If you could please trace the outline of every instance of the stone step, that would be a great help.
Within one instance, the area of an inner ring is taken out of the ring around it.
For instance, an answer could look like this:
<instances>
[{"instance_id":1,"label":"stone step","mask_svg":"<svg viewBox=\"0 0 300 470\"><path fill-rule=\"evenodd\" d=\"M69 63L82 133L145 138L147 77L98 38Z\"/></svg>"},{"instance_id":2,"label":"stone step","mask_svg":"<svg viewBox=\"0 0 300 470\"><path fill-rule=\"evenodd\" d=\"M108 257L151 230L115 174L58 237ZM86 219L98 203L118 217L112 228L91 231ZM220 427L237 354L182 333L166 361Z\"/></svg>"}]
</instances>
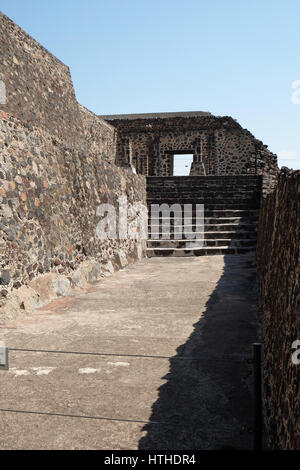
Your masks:
<instances>
[{"instance_id":1,"label":"stone step","mask_svg":"<svg viewBox=\"0 0 300 470\"><path fill-rule=\"evenodd\" d=\"M250 200L258 201L260 197L252 192L248 194L246 193L242 194L217 192L199 192L194 195L190 193L165 193L161 192L160 194L147 194L147 201L158 204L164 202L168 201L174 203L178 203L181 201L189 201L188 203L194 204L198 201L216 201L220 202L219 200L229 201L234 200L235 202L240 200L244 202Z\"/></svg>"},{"instance_id":2,"label":"stone step","mask_svg":"<svg viewBox=\"0 0 300 470\"><path fill-rule=\"evenodd\" d=\"M185 213L189 215L198 213L204 211L205 216L209 217L212 212L216 214L216 217L244 217L245 215L258 217L259 213L259 208L244 208L244 207L237 209L231 207L227 208L229 204L219 204L216 206L220 207L221 205L221 209L216 209L215 205L195 204L185 206L181 204L179 210L183 214ZM157 208L158 207L148 206L148 211L149 215L153 212L154 217L158 215L162 217L162 211L161 207ZM170 213L170 217L174 212L171 207L167 207L167 214ZM207 216L206 214L210 214Z\"/></svg>"},{"instance_id":3,"label":"stone step","mask_svg":"<svg viewBox=\"0 0 300 470\"><path fill-rule=\"evenodd\" d=\"M204 224L203 227L205 232L209 232L211 231L215 232L224 231L252 231L257 229L257 225L253 224L247 224L243 223L237 224L222 224L217 223L215 224ZM174 224L169 224L165 226L170 226L171 231L173 229L180 228L188 230L192 230L196 228L201 229L201 227L194 224ZM147 226L149 230L161 231L163 227L163 224L151 223Z\"/></svg>"},{"instance_id":4,"label":"stone step","mask_svg":"<svg viewBox=\"0 0 300 470\"><path fill-rule=\"evenodd\" d=\"M235 247L239 246L246 247L256 247L256 239L223 239L205 240L201 241L184 239L182 240L147 240L147 248L179 248L194 249L198 247L219 247L226 246Z\"/></svg>"},{"instance_id":5,"label":"stone step","mask_svg":"<svg viewBox=\"0 0 300 470\"><path fill-rule=\"evenodd\" d=\"M150 192L157 192L157 190L164 191L209 191L209 190L229 192L236 191L248 191L255 192L260 191L262 185L254 184L231 184L233 183L225 184L186 184L159 183L151 185L147 184L147 190Z\"/></svg>"},{"instance_id":6,"label":"stone step","mask_svg":"<svg viewBox=\"0 0 300 470\"><path fill-rule=\"evenodd\" d=\"M251 217L227 217L222 218L222 217L218 218L214 217L204 217L204 223L213 224L238 224L238 225L243 223L248 224L253 224L258 223L258 216L255 216Z\"/></svg>"},{"instance_id":7,"label":"stone step","mask_svg":"<svg viewBox=\"0 0 300 470\"><path fill-rule=\"evenodd\" d=\"M164 248L148 248L146 254L147 252L147 257L159 257L157 256L166 257L185 257L200 256L219 255L240 254L244 254L255 251L255 247L232 247L225 246L221 247L205 247L198 249L192 249L176 248L172 249Z\"/></svg>"},{"instance_id":8,"label":"stone step","mask_svg":"<svg viewBox=\"0 0 300 470\"><path fill-rule=\"evenodd\" d=\"M182 195L174 195L168 196L162 194L161 196L147 197L147 204L158 204L160 205L164 203L171 204L195 204L228 203L240 203L244 204L249 202L252 203L256 203L258 206L260 201L258 197L249 196L240 196L240 195L236 197L233 195L226 196L223 194L214 195L216 194L208 195L210 194L203 195L199 194L198 196Z\"/></svg>"},{"instance_id":9,"label":"stone step","mask_svg":"<svg viewBox=\"0 0 300 470\"><path fill-rule=\"evenodd\" d=\"M188 190L166 190L163 189L155 191L147 191L147 199L156 199L160 200L165 198L170 199L185 198L192 199L220 197L228 198L233 197L237 199L240 198L260 198L260 191L254 190L250 191L234 190L228 191L224 191L220 189L210 190L200 190L198 189L194 191Z\"/></svg>"},{"instance_id":10,"label":"stone step","mask_svg":"<svg viewBox=\"0 0 300 470\"><path fill-rule=\"evenodd\" d=\"M231 201L226 203L214 200L199 200L195 201L195 200L191 201L181 200L177 201L171 200L173 201L164 200L166 201L162 201L170 206L174 204L178 204L182 205L187 204L203 204L206 211L207 210L235 210L258 209L260 204L256 201L249 201L241 203L232 203ZM147 200L147 205L150 210L152 204L161 204L156 201Z\"/></svg>"},{"instance_id":11,"label":"stone step","mask_svg":"<svg viewBox=\"0 0 300 470\"><path fill-rule=\"evenodd\" d=\"M243 218L246 217L253 217L258 219L259 215L259 209L216 209L204 207L204 213L205 217L217 217L215 218L224 217L234 217L238 216Z\"/></svg>"},{"instance_id":12,"label":"stone step","mask_svg":"<svg viewBox=\"0 0 300 470\"><path fill-rule=\"evenodd\" d=\"M187 231L186 234L179 232L175 234L176 236L184 239L188 238L192 238L193 234L197 238L202 239L203 235L205 240L206 239L257 239L257 232L254 230L251 231L231 231L225 232L221 231L211 232L213 231L207 232L193 232ZM149 240L157 241L162 239L162 232L157 231L153 232L149 231L148 236ZM165 240L170 240L174 239L174 233L168 231L165 236Z\"/></svg>"},{"instance_id":13,"label":"stone step","mask_svg":"<svg viewBox=\"0 0 300 470\"><path fill-rule=\"evenodd\" d=\"M261 185L253 184L231 184L233 183L225 184L224 183L218 184L187 184L181 185L183 184L162 183L162 184L159 183L151 185L147 184L147 189L150 191L157 192L158 188L161 191L168 190L189 191L210 190L223 191L221 190L228 191L234 191L238 190L245 191L259 191Z\"/></svg>"},{"instance_id":14,"label":"stone step","mask_svg":"<svg viewBox=\"0 0 300 470\"><path fill-rule=\"evenodd\" d=\"M252 216L254 217L247 216L249 217L227 217L222 218L210 217L204 217L204 224L239 224L243 223L248 224L258 224L258 216ZM155 216L149 218L149 225L151 225L151 222L156 225L159 225L166 221L170 220L170 225L174 225L174 221L177 220L171 214L170 217L153 217ZM185 213L185 216L182 215L182 221L184 224L184 220L191 217L192 219L192 224L196 223L196 214Z\"/></svg>"},{"instance_id":15,"label":"stone step","mask_svg":"<svg viewBox=\"0 0 300 470\"><path fill-rule=\"evenodd\" d=\"M259 188L255 185L226 185L208 185L194 186L164 185L160 185L158 184L152 187L147 187L148 192L152 194L169 193L175 192L182 193L189 193L196 194L200 191L201 192L215 192L234 193L238 192L245 193L250 193L259 192Z\"/></svg>"},{"instance_id":16,"label":"stone step","mask_svg":"<svg viewBox=\"0 0 300 470\"><path fill-rule=\"evenodd\" d=\"M255 250L257 235L257 230L262 181L262 177L254 175L228 175L230 176L156 177L147 177L147 202L149 210L149 236L147 252L148 256L196 256L216 254L227 254L244 253ZM175 218L173 213L166 217L154 211L151 219L151 205L160 205L164 203L169 205L180 204L181 208L179 215ZM204 223L201 227L197 218L201 215L201 211L195 204L203 205L204 215ZM198 237L203 246L197 247L197 241L194 236ZM164 223L167 223L167 233L162 233ZM190 224L184 224L184 218L190 218ZM183 205L190 205L188 209ZM161 240L162 236L168 240Z\"/></svg>"},{"instance_id":17,"label":"stone step","mask_svg":"<svg viewBox=\"0 0 300 470\"><path fill-rule=\"evenodd\" d=\"M257 183L258 184L262 182L262 177L259 175L226 175L222 176L212 175L210 176L169 176L165 177L157 176L150 176L146 177L148 185L152 183L156 184L160 182L168 182L172 181L177 183L181 183L194 184L197 182L207 183L214 182L221 182L225 183L230 181L235 182L242 182L245 184Z\"/></svg>"},{"instance_id":18,"label":"stone step","mask_svg":"<svg viewBox=\"0 0 300 470\"><path fill-rule=\"evenodd\" d=\"M157 193L158 191L162 192L166 191L185 192L213 191L222 192L235 192L239 191L244 192L259 192L261 189L261 185L255 184L231 184L233 183L225 184L224 183L218 184L181 184L165 183L165 182L161 184L159 183L151 185L147 184L147 191L150 192Z\"/></svg>"},{"instance_id":19,"label":"stone step","mask_svg":"<svg viewBox=\"0 0 300 470\"><path fill-rule=\"evenodd\" d=\"M204 214L205 218L209 218L213 217L218 219L223 218L236 217L244 219L245 218L258 219L259 215L259 209L244 209L240 210L232 209L234 210L228 209L223 210L217 209L213 209L204 207ZM195 208L191 211L187 210L185 212L187 216L195 216L197 212ZM149 216L151 216L151 210L149 210ZM172 211L170 214L170 219L172 216ZM160 219L162 216L160 211L160 213Z\"/></svg>"},{"instance_id":20,"label":"stone step","mask_svg":"<svg viewBox=\"0 0 300 470\"><path fill-rule=\"evenodd\" d=\"M163 184L169 185L171 184L177 186L188 186L215 185L247 185L260 186L262 182L261 176L260 179L248 177L246 178L240 178L235 176L223 178L221 177L161 177L163 178L155 177L147 177L147 185L150 186L165 185Z\"/></svg>"},{"instance_id":21,"label":"stone step","mask_svg":"<svg viewBox=\"0 0 300 470\"><path fill-rule=\"evenodd\" d=\"M235 201L252 199L259 201L260 199L260 193L256 192L235 192L213 191L198 191L194 193L190 192L161 191L159 193L155 193L147 192L147 200L151 201L155 200L158 203L165 200L171 201L175 202L179 200L188 200L193 202L197 200L214 199L222 199L226 200L234 199Z\"/></svg>"}]
</instances>

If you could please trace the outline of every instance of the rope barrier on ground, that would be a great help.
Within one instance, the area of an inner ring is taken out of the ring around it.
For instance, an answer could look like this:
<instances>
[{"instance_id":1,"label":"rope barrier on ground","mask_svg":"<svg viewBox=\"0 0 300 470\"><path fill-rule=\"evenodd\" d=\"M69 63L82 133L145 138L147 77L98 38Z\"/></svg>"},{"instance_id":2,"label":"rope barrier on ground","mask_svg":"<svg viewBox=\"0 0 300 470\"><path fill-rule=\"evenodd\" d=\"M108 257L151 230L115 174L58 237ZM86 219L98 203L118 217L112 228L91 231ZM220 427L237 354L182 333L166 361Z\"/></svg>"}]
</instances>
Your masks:
<instances>
[{"instance_id":1,"label":"rope barrier on ground","mask_svg":"<svg viewBox=\"0 0 300 470\"><path fill-rule=\"evenodd\" d=\"M238 360L234 356L226 355L215 357L203 357L173 356L164 356L129 354L106 353L92 352L69 351L57 350L29 349L30 348L9 348L9 351L37 353L62 354L97 356L123 357L142 358L158 359L198 361L203 360L206 362L216 361L229 358L230 362L247 363L249 364L253 361L249 358L243 357ZM88 415L76 415L52 412L44 412L28 410L21 410L0 408L0 412L5 413L9 413L31 415L47 416L79 419L92 420L116 422L131 423L149 425L172 425L172 423L153 421L117 418Z\"/></svg>"},{"instance_id":2,"label":"rope barrier on ground","mask_svg":"<svg viewBox=\"0 0 300 470\"><path fill-rule=\"evenodd\" d=\"M128 422L131 423L146 424L167 425L167 423L159 422L155 421L137 420L130 419L114 418L94 416L84 415L75 415L59 413L49 412L42 412L22 410L6 409L1 409L0 407L0 412L10 413L23 414L41 415L46 416L51 416L62 417L86 419L106 421Z\"/></svg>"},{"instance_id":3,"label":"rope barrier on ground","mask_svg":"<svg viewBox=\"0 0 300 470\"><path fill-rule=\"evenodd\" d=\"M27 349L29 348L9 348L9 351L22 352L44 353L55 354L85 355L90 356L98 356L107 357L105 356L114 357L127 357L138 358L161 359L178 360L199 361L203 360L208 361L213 361L227 359L233 362L244 362L253 361L249 358L245 357L238 359L231 355L225 355L214 357L200 357L178 356L149 355L112 353L92 352L69 351L59 350Z\"/></svg>"}]
</instances>

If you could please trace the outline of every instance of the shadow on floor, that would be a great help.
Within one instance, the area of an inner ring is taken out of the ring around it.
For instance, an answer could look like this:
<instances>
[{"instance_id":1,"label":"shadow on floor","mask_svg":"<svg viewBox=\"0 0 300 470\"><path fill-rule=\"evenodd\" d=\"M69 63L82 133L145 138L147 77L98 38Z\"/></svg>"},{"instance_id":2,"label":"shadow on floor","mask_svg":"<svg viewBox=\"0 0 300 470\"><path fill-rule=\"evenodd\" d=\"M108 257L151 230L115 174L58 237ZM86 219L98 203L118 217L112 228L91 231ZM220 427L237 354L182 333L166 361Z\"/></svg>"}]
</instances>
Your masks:
<instances>
[{"instance_id":1,"label":"shadow on floor","mask_svg":"<svg viewBox=\"0 0 300 470\"><path fill-rule=\"evenodd\" d=\"M248 255L226 255L224 270L215 290L207 303L205 312L194 326L194 330L187 342L177 349L177 355L171 359L169 373L163 378L166 382L159 388L159 396L152 408L151 420L164 424L147 424L144 428L146 435L139 441L139 449L171 450L206 449L221 449L225 447L232 447L238 449L252 449L252 431L251 365L248 361L251 357L251 343L259 339L259 323L257 302L256 273L254 254ZM191 356L197 360L188 360Z\"/></svg>"}]
</instances>

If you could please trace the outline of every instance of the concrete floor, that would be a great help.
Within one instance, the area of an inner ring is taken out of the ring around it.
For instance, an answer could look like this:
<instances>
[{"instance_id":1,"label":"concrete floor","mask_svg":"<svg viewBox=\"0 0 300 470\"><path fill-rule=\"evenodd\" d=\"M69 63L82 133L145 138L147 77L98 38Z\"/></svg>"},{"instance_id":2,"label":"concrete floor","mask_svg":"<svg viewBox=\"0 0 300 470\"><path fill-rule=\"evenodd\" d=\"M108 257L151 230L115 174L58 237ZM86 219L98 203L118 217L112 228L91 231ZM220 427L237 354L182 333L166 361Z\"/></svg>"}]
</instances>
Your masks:
<instances>
[{"instance_id":1,"label":"concrete floor","mask_svg":"<svg viewBox=\"0 0 300 470\"><path fill-rule=\"evenodd\" d=\"M129 267L94 285L87 291L55 301L30 316L21 318L0 329L0 340L4 340L9 348L42 349L116 354L109 356L98 356L10 351L10 371L0 371L0 410L16 410L112 418L107 420L8 412L0 411L0 449L217 449L227 446L244 449L251 448L251 368L247 361L251 354L251 344L259 336L254 261L250 255L232 255L191 258L153 258ZM144 357L139 356L166 356L172 358Z\"/></svg>"}]
</instances>

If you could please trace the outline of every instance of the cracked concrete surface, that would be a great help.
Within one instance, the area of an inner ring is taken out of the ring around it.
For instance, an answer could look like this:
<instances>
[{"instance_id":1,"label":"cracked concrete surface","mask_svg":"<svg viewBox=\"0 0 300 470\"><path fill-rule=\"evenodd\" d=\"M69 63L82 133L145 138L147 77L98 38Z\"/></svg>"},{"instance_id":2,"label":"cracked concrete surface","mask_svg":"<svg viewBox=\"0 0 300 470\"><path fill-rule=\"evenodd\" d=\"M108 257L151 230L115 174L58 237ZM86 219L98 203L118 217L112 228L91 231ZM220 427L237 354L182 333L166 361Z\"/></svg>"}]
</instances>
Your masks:
<instances>
[{"instance_id":1,"label":"cracked concrete surface","mask_svg":"<svg viewBox=\"0 0 300 470\"><path fill-rule=\"evenodd\" d=\"M251 353L251 343L259 338L259 325L255 278L256 274L254 261L250 254L191 258L152 258L128 267L95 284L85 291L76 293L71 297L56 300L29 316L19 318L0 328L0 339L5 341L9 348L42 349L113 354L105 356L10 351L10 372L0 371L0 409L112 418L114 421L0 411L0 449L216 449L228 446L244 449L251 448L251 369L247 361ZM164 356L172 358L144 357L139 356Z\"/></svg>"}]
</instances>

